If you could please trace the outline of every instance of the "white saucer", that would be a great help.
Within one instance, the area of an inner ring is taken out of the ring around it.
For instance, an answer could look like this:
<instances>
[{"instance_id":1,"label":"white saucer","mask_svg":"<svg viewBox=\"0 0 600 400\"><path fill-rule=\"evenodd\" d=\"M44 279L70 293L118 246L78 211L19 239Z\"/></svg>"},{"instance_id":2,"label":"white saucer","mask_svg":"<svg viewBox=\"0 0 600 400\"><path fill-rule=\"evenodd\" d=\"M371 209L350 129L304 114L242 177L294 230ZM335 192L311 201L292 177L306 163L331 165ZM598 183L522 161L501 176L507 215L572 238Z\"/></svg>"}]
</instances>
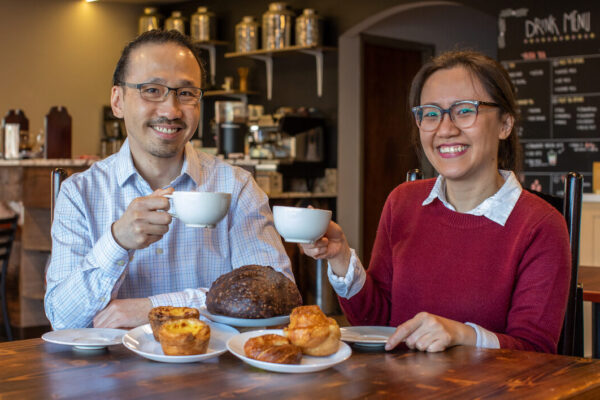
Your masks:
<instances>
[{"instance_id":1,"label":"white saucer","mask_svg":"<svg viewBox=\"0 0 600 400\"><path fill-rule=\"evenodd\" d=\"M260 361L246 357L243 347L246 341L250 338L267 334L272 334L283 335L283 330L279 329L248 331L232 337L227 343L227 348L232 354L248 364L269 371L287 373L306 373L324 370L340 363L344 361L350 357L352 353L351 348L346 344L340 341L338 351L330 356L322 357L316 357L303 355L300 364L283 364Z\"/></svg>"},{"instance_id":2,"label":"white saucer","mask_svg":"<svg viewBox=\"0 0 600 400\"><path fill-rule=\"evenodd\" d=\"M199 309L199 313L210 320L216 322L237 327L268 327L286 324L289 323L289 315L278 316L270 318L256 319L237 318L219 315L210 313L205 306L200 308Z\"/></svg>"},{"instance_id":3,"label":"white saucer","mask_svg":"<svg viewBox=\"0 0 600 400\"><path fill-rule=\"evenodd\" d=\"M177 356L171 356L165 355L160 344L154 338L150 324L146 324L133 329L128 332L123 336L122 341L123 345L130 350L148 359L161 362L172 363L187 363L207 360L218 356L227 351L226 344L227 340L239 333L235 328L217 323L211 322L207 322L211 329L210 339L207 353L195 355Z\"/></svg>"},{"instance_id":4,"label":"white saucer","mask_svg":"<svg viewBox=\"0 0 600 400\"><path fill-rule=\"evenodd\" d=\"M123 336L128 331L119 329L97 328L83 328L79 329L74 329L56 330L42 334L42 339L48 342L57 344L73 346L74 348L86 350L95 350L104 348L110 345L116 345L120 344Z\"/></svg>"},{"instance_id":5,"label":"white saucer","mask_svg":"<svg viewBox=\"0 0 600 400\"><path fill-rule=\"evenodd\" d=\"M341 339L346 342L352 343L357 346L373 348L380 348L384 347L389 337L394 333L396 329L395 327L380 326L355 326L351 327L346 327L340 328L341 332Z\"/></svg>"}]
</instances>

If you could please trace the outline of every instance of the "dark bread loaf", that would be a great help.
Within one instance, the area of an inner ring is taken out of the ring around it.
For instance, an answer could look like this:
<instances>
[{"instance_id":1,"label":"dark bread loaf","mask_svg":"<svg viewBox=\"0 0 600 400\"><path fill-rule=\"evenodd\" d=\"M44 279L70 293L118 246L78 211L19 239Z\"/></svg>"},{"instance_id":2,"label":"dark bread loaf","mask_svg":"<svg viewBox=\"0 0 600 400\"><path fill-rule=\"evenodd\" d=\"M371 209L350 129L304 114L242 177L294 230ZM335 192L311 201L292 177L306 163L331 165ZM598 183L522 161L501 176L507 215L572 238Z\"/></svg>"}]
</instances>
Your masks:
<instances>
[{"instance_id":1,"label":"dark bread loaf","mask_svg":"<svg viewBox=\"0 0 600 400\"><path fill-rule=\"evenodd\" d=\"M296 307L302 304L302 298L295 284L283 274L269 267L254 265L239 268L221 276L214 281L206 296L206 302L207 310L211 313L230 317L251 319L268 318L288 314Z\"/></svg>"}]
</instances>

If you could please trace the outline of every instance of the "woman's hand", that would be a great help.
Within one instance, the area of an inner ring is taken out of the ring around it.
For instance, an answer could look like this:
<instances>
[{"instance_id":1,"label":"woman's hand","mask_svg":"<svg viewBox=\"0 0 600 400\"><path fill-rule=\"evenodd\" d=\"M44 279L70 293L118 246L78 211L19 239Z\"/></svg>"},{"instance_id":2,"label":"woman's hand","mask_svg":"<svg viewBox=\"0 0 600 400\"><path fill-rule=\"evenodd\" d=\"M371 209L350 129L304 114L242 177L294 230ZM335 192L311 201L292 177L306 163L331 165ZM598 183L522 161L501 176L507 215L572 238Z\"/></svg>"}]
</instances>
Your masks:
<instances>
[{"instance_id":1,"label":"woman's hand","mask_svg":"<svg viewBox=\"0 0 600 400\"><path fill-rule=\"evenodd\" d=\"M325 235L315 242L311 244L300 244L302 251L306 254L315 259L327 259L331 265L333 272L338 276L345 276L347 271L351 256L351 252L345 236L340 226L334 222L330 221Z\"/></svg>"},{"instance_id":2,"label":"woman's hand","mask_svg":"<svg viewBox=\"0 0 600 400\"><path fill-rule=\"evenodd\" d=\"M405 342L406 346L413 349L430 352L439 352L456 345L476 345L476 333L474 329L469 326L459 322L424 312L421 312L411 319L398 326L396 330L388 340L385 347L386 350L390 350L397 346L400 342Z\"/></svg>"}]
</instances>

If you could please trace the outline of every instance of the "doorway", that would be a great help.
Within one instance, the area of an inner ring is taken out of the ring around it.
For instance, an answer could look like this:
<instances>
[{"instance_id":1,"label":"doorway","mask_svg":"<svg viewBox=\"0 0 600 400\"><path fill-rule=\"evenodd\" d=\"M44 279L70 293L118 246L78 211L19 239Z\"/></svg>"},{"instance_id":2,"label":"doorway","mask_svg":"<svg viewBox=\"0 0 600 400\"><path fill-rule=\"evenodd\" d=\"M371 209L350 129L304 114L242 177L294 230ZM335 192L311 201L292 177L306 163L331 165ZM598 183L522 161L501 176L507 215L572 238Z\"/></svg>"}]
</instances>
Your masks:
<instances>
[{"instance_id":1,"label":"doorway","mask_svg":"<svg viewBox=\"0 0 600 400\"><path fill-rule=\"evenodd\" d=\"M368 265L380 217L386 198L395 187L404 181L408 170L419 167L419 158L411 139L412 117L408 103L409 90L413 78L420 68L434 53L434 46L369 35L361 35L363 60L362 74L363 78L363 163L362 171L363 181L362 196L363 200L362 233L363 262Z\"/></svg>"}]
</instances>

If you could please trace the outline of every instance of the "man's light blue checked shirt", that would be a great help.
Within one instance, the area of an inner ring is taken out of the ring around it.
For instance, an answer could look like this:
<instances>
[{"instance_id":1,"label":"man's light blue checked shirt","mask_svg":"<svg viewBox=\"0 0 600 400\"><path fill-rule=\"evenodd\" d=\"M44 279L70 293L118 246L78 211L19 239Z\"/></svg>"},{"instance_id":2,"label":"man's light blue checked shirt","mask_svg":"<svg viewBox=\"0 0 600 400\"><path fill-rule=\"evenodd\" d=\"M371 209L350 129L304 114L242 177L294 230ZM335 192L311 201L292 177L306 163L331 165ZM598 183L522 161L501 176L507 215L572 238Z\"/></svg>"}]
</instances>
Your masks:
<instances>
[{"instance_id":1,"label":"man's light blue checked shirt","mask_svg":"<svg viewBox=\"0 0 600 400\"><path fill-rule=\"evenodd\" d=\"M111 233L111 225L120 217L134 198L150 195L153 191L145 180L136 172L127 140L118 153L93 165L86 171L72 175L63 183L56 203L52 231L52 255L46 278L45 312L54 329L90 327L94 316L114 298L134 298L149 297L154 306L165 305L194 307L199 308L205 304L205 293L217 277L241 266L255 264L275 267L293 280L290 263L274 225L266 194L261 190L248 172L204 153L197 153L188 142L185 148L185 159L181 174L169 186L178 191L207 191L232 193L232 199L228 214L214 229L190 228L175 218L163 238L144 249L127 251L117 244Z\"/></svg>"}]
</instances>

